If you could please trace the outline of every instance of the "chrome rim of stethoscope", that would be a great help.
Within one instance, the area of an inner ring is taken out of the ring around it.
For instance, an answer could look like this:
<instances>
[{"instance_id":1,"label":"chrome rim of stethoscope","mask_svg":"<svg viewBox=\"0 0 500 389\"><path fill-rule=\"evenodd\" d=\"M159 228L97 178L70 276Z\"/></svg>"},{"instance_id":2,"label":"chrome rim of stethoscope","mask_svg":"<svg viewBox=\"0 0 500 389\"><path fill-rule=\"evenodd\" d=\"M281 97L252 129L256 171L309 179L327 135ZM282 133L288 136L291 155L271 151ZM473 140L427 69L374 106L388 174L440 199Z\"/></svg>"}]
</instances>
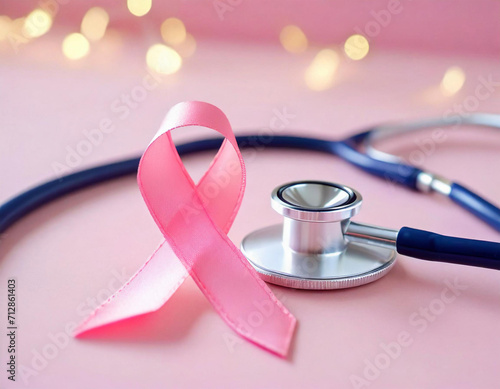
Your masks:
<instances>
[{"instance_id":1,"label":"chrome rim of stethoscope","mask_svg":"<svg viewBox=\"0 0 500 389\"><path fill-rule=\"evenodd\" d=\"M350 218L358 213L362 202L362 197L358 192L346 186L320 181L302 181L287 184L276 188L271 195L273 209L284 217L283 224L271 226L255 231L244 238L241 247L243 253L264 280L274 284L300 289L336 289L360 286L374 281L385 275L393 266L396 256L395 249L348 240L346 233L350 222Z\"/></svg>"}]
</instances>

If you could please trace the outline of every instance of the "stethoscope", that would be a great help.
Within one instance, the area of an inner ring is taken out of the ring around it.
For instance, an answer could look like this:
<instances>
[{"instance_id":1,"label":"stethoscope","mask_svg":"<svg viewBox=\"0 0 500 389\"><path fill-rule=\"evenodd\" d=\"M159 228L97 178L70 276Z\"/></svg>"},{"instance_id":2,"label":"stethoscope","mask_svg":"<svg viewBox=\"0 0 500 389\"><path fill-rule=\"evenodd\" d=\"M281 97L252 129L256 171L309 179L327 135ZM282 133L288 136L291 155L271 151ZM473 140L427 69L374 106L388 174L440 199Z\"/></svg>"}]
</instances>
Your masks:
<instances>
[{"instance_id":1,"label":"stethoscope","mask_svg":"<svg viewBox=\"0 0 500 389\"><path fill-rule=\"evenodd\" d=\"M302 181L289 183L276 188L271 195L272 207L285 218L281 225L267 227L254 232L243 239L241 248L243 253L264 280L275 284L302 289L335 289L359 286L379 279L393 267L397 253L417 258L500 270L500 243L449 237L405 227L399 231L350 221L360 210L362 195L354 189L335 183L320 181ZM275 135L271 136L249 135L236 137L240 148L283 148L312 150L336 155L369 173L424 193L436 192L447 197L500 232L500 209L466 187L403 161L397 157L377 150L372 143L401 133L432 127L471 125L500 128L500 114L471 114L466 116L433 119L403 124L394 124L375 127L340 141L335 141L305 137ZM0 233L4 232L14 223L38 207L74 191L137 172L140 157L87 169L50 181L26 191L0 206ZM218 149L223 141L217 137L178 145L177 150L180 155Z\"/></svg>"}]
</instances>

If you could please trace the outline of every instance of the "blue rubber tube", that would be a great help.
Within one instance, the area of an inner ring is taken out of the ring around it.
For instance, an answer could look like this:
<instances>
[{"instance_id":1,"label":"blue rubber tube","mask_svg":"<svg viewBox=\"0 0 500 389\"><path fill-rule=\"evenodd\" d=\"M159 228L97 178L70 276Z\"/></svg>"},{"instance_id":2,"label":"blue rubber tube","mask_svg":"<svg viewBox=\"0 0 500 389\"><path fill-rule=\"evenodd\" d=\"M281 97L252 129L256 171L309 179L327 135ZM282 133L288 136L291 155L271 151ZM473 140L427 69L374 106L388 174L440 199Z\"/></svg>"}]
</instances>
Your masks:
<instances>
[{"instance_id":1,"label":"blue rubber tube","mask_svg":"<svg viewBox=\"0 0 500 389\"><path fill-rule=\"evenodd\" d=\"M0 234L5 231L18 220L43 205L72 192L104 182L128 175L136 174L140 157L129 159L92 168L67 175L32 188L17 196L0 206ZM261 136L243 136L236 137L241 148L252 148L261 149L267 147L305 149L332 153L331 142L307 138L280 136L267 139ZM211 150L217 150L222 142L222 138L211 138L179 145L177 149L179 155L184 155Z\"/></svg>"},{"instance_id":2,"label":"blue rubber tube","mask_svg":"<svg viewBox=\"0 0 500 389\"><path fill-rule=\"evenodd\" d=\"M469 211L498 231L500 231L500 209L470 190L459 184L453 183L451 187L451 191L449 197L451 200L463 208Z\"/></svg>"},{"instance_id":3,"label":"blue rubber tube","mask_svg":"<svg viewBox=\"0 0 500 389\"><path fill-rule=\"evenodd\" d=\"M343 142L332 142L331 146L334 154L356 166L366 172L386 180L387 182L400 184L414 190L417 190L417 177L422 171L421 169L408 165L400 163L393 163L372 158L369 155L359 152L357 147L360 134Z\"/></svg>"},{"instance_id":4,"label":"blue rubber tube","mask_svg":"<svg viewBox=\"0 0 500 389\"><path fill-rule=\"evenodd\" d=\"M137 157L88 169L83 171L77 172L43 184L28 190L0 206L0 233L2 233L17 221L32 211L45 204L72 192L107 181L136 173L140 158ZM260 150L267 148L280 148L319 151L330 154L339 154L343 159L369 172L382 174L383 169L390 169L392 164L382 163L367 156L356 150L351 145L341 146L342 142L338 142L313 138L289 136L275 136L250 135L236 137L239 145L242 149L253 148ZM177 150L180 155L187 155L192 153L218 149L222 143L222 138L211 138L178 145ZM402 175L393 166L393 171L387 173L399 183L406 183L409 187L413 184L404 170Z\"/></svg>"},{"instance_id":5,"label":"blue rubber tube","mask_svg":"<svg viewBox=\"0 0 500 389\"><path fill-rule=\"evenodd\" d=\"M445 236L434 233L406 227L403 227L399 232L397 239L397 250L400 254L424 260L442 262L486 268L500 270L500 243L460 238Z\"/></svg>"}]
</instances>

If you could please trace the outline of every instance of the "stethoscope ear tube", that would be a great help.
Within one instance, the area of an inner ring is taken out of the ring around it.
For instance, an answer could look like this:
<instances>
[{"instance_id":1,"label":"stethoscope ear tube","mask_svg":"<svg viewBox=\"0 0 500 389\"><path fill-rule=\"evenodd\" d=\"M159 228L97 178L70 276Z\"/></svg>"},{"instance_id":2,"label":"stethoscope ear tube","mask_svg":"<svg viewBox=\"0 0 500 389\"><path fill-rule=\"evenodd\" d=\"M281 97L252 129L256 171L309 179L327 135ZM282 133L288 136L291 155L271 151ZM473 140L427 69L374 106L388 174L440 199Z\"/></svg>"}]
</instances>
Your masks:
<instances>
[{"instance_id":1,"label":"stethoscope ear tube","mask_svg":"<svg viewBox=\"0 0 500 389\"><path fill-rule=\"evenodd\" d=\"M414 166L408 165L403 163L391 162L376 159L358 150L359 143L370 133L366 132L339 142L331 142L332 153L366 172L384 179L389 182L402 185L417 191L417 179L422 170Z\"/></svg>"},{"instance_id":2,"label":"stethoscope ear tube","mask_svg":"<svg viewBox=\"0 0 500 389\"><path fill-rule=\"evenodd\" d=\"M398 234L396 244L397 252L403 255L416 258L432 261L451 263L500 270L500 243L460 238L445 236L430 232L407 227L403 227Z\"/></svg>"},{"instance_id":3,"label":"stethoscope ear tube","mask_svg":"<svg viewBox=\"0 0 500 389\"><path fill-rule=\"evenodd\" d=\"M500 231L500 209L465 187L457 183L453 183L448 197L455 203L472 213L498 231Z\"/></svg>"},{"instance_id":4,"label":"stethoscope ear tube","mask_svg":"<svg viewBox=\"0 0 500 389\"><path fill-rule=\"evenodd\" d=\"M500 231L500 209L493 204L466 187L425 171L417 167L402 163L394 156L393 161L378 159L369 154L363 152L358 149L365 139L369 137L373 130L369 130L356 135L341 142L331 142L331 146L333 153L357 167L369 173L380 177L391 183L398 184L414 190L426 193L437 192L448 197L455 203L464 209L468 211L498 231ZM444 189L438 190L428 183L422 187L422 177L433 180L441 185Z\"/></svg>"}]
</instances>

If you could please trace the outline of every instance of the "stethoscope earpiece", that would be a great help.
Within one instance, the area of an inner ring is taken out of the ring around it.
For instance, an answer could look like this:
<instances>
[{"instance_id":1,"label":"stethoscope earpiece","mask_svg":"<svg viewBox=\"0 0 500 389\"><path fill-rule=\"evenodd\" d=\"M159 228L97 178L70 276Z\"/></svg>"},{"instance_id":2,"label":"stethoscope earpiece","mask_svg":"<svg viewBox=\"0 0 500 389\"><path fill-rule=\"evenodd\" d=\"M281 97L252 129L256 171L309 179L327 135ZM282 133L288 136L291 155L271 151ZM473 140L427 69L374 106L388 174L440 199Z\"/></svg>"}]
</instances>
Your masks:
<instances>
[{"instance_id":1,"label":"stethoscope earpiece","mask_svg":"<svg viewBox=\"0 0 500 389\"><path fill-rule=\"evenodd\" d=\"M385 275L392 267L396 258L396 252L391 245L379 244L374 237L368 238L362 230L376 228L353 223L355 232L349 231L350 219L359 212L362 202L362 196L356 191L346 186L322 181L302 181L286 184L275 189L272 194L272 207L285 218L283 224L267 227L254 232L245 237L241 246L242 252L264 280L273 284L300 289L336 289L360 286L374 281ZM392 235L387 239L392 242L397 235L395 231L380 229L382 233Z\"/></svg>"}]
</instances>

